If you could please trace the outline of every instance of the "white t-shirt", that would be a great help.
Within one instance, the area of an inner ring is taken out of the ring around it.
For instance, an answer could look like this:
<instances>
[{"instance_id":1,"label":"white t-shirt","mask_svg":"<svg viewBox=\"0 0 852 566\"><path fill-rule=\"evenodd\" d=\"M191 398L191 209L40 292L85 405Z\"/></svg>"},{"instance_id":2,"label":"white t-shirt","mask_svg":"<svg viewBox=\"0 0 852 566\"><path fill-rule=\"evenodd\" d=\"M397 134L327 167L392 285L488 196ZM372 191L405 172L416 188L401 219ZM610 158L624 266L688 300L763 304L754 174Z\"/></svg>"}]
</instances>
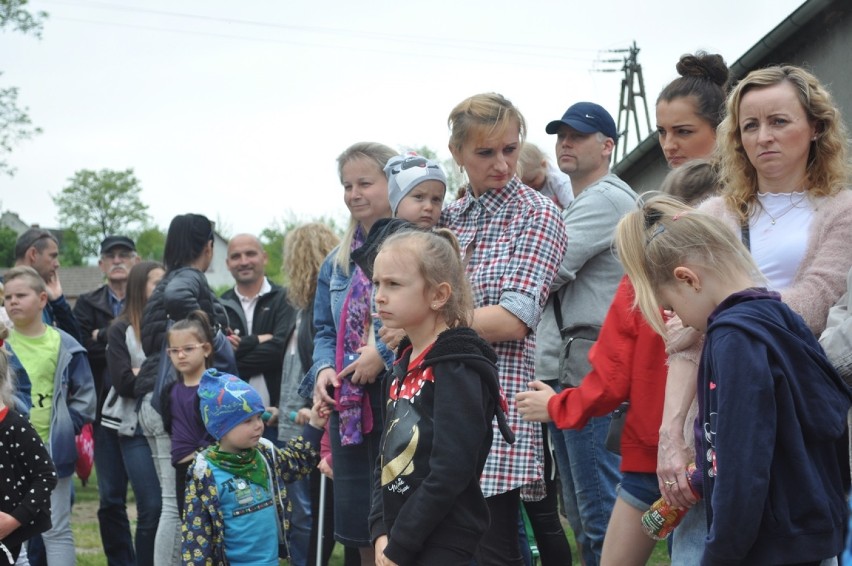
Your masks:
<instances>
[{"instance_id":1,"label":"white t-shirt","mask_svg":"<svg viewBox=\"0 0 852 566\"><path fill-rule=\"evenodd\" d=\"M784 290L790 286L804 257L808 243L808 236L815 209L813 200L802 191L792 193L757 193L758 204L749 221L751 253L761 271L767 279L771 289L778 291Z\"/></svg>"}]
</instances>

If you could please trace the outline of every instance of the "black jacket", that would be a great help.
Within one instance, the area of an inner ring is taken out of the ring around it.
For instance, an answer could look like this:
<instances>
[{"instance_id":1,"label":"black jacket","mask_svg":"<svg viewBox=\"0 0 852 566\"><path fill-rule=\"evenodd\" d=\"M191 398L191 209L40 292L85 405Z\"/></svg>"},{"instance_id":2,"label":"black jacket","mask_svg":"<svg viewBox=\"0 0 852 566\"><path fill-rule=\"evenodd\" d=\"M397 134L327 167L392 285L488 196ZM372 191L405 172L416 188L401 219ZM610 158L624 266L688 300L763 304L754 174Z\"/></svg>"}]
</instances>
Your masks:
<instances>
[{"instance_id":1,"label":"black jacket","mask_svg":"<svg viewBox=\"0 0 852 566\"><path fill-rule=\"evenodd\" d=\"M32 537L51 528L50 507L50 495L57 482L56 470L46 448L28 420L10 408L5 418L0 423L0 442L5 448L0 451L0 469L4 470L0 476L0 510L11 515L22 525L1 541L10 546L15 546Z\"/></svg>"},{"instance_id":2,"label":"black jacket","mask_svg":"<svg viewBox=\"0 0 852 566\"><path fill-rule=\"evenodd\" d=\"M373 540L387 534L389 541L384 553L397 564L413 564L423 549L433 546L450 546L473 549L489 525L489 512L479 485L479 479L491 448L493 418L497 416L501 431L508 442L515 440L505 421L504 404L501 400L495 352L471 328L455 328L442 332L418 368L422 371L407 375L411 352L407 339L401 343L391 379L387 380L387 414L379 459L377 463L369 523Z\"/></svg>"},{"instance_id":3,"label":"black jacket","mask_svg":"<svg viewBox=\"0 0 852 566\"><path fill-rule=\"evenodd\" d=\"M240 343L235 353L239 376L246 380L255 375L263 374L270 396L271 405L277 407L279 402L283 358L289 338L294 330L298 311L287 300L287 290L279 285L271 284L271 290L259 298L255 309L252 328L248 330L244 311L238 297L233 289L226 291L220 299L228 317L231 331L239 331ZM274 338L263 343L259 342L257 337L262 334L272 334Z\"/></svg>"},{"instance_id":4,"label":"black jacket","mask_svg":"<svg viewBox=\"0 0 852 566\"><path fill-rule=\"evenodd\" d=\"M176 321L183 319L193 310L203 310L214 325L214 332L220 328L224 329L229 326L227 314L211 290L203 273L193 267L183 267L168 272L157 286L146 304L141 323L141 335L142 347L147 357L134 383L134 398L140 398L154 389L162 346L165 338L169 320Z\"/></svg>"},{"instance_id":5,"label":"black jacket","mask_svg":"<svg viewBox=\"0 0 852 566\"><path fill-rule=\"evenodd\" d=\"M82 345L86 348L88 357L95 383L96 392L98 397L97 410L97 422L99 422L101 409L106 394L113 383L107 371L106 353L108 329L114 317L109 300L109 288L105 284L94 291L81 295L76 302L73 313L79 324L83 340ZM98 328L98 336L96 340L92 340L92 332Z\"/></svg>"}]
</instances>

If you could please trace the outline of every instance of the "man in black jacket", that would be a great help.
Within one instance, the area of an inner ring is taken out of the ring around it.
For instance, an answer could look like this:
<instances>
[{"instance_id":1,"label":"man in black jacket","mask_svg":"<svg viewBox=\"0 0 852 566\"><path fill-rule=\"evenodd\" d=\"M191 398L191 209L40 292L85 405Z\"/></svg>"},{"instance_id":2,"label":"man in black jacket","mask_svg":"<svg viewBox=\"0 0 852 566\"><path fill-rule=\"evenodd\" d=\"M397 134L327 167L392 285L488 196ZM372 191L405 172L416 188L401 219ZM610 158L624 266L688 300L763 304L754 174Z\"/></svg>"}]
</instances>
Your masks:
<instances>
[{"instance_id":1,"label":"man in black jacket","mask_svg":"<svg viewBox=\"0 0 852 566\"><path fill-rule=\"evenodd\" d=\"M235 351L239 376L250 383L260 392L266 406L278 407L280 391L283 357L287 341L295 326L297 311L287 300L286 289L270 282L264 272L268 258L259 240L254 235L240 234L231 239L229 243L226 262L229 270L236 282L236 286L222 295L221 302L228 314L231 332L228 337ZM270 421L266 436L272 435L274 439L277 428Z\"/></svg>"},{"instance_id":2,"label":"man in black jacket","mask_svg":"<svg viewBox=\"0 0 852 566\"><path fill-rule=\"evenodd\" d=\"M74 314L80 325L83 345L86 349L94 378L97 395L97 416L94 426L94 451L99 493L98 519L103 548L109 564L135 564L135 554L126 507L126 498L128 479L120 448L117 430L102 426L100 416L105 397L112 384L106 365L107 331L110 324L123 308L128 277L131 269L139 260L133 240L125 236L113 235L102 240L98 265L106 277L106 283L95 290L79 296L74 308Z\"/></svg>"}]
</instances>

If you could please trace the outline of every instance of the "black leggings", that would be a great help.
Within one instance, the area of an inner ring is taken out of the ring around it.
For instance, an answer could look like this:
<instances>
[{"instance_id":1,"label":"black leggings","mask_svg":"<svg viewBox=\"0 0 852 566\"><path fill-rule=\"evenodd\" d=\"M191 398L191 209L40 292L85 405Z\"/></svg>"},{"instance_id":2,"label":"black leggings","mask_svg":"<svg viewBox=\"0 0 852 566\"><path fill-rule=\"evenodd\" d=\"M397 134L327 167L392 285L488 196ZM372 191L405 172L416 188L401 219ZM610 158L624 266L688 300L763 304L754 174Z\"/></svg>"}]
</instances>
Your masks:
<instances>
[{"instance_id":1,"label":"black leggings","mask_svg":"<svg viewBox=\"0 0 852 566\"><path fill-rule=\"evenodd\" d=\"M532 502L522 502L534 533L541 560L541 566L557 566L572 563L572 557L569 543L561 523L558 511L558 499L557 494L560 487L559 482L556 477L552 477L554 463L550 451L550 444L549 429L546 423L543 427L545 469L544 474L547 494L543 500Z\"/></svg>"},{"instance_id":2,"label":"black leggings","mask_svg":"<svg viewBox=\"0 0 852 566\"><path fill-rule=\"evenodd\" d=\"M511 491L486 498L491 518L491 523L480 543L475 555L478 566L525 566L519 547L518 527L520 504L520 488Z\"/></svg>"},{"instance_id":3,"label":"black leggings","mask_svg":"<svg viewBox=\"0 0 852 566\"><path fill-rule=\"evenodd\" d=\"M180 520L183 521L183 515L185 499L186 481L187 472L193 461L193 460L183 463L174 464L175 472L175 491Z\"/></svg>"}]
</instances>

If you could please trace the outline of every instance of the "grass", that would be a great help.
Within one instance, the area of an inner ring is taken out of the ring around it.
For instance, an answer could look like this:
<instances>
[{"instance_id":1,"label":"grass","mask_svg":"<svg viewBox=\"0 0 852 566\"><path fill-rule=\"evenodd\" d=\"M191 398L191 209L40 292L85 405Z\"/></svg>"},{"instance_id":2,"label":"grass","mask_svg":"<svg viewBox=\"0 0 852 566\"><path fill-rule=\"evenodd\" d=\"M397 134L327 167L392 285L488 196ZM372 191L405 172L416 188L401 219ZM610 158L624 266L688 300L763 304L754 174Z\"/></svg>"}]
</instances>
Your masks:
<instances>
[{"instance_id":1,"label":"grass","mask_svg":"<svg viewBox=\"0 0 852 566\"><path fill-rule=\"evenodd\" d=\"M94 470L86 487L81 485L80 480L75 477L75 503L72 510L72 528L75 539L77 566L108 566L102 548L97 519L98 496L96 476ZM651 566L666 566L670 564L665 542L659 542L647 564ZM342 546L337 545L328 566L343 566ZM135 501L132 491L128 491L128 514L131 519L132 528L135 528ZM566 527L575 565L580 563L574 542L574 538L570 530Z\"/></svg>"}]
</instances>

